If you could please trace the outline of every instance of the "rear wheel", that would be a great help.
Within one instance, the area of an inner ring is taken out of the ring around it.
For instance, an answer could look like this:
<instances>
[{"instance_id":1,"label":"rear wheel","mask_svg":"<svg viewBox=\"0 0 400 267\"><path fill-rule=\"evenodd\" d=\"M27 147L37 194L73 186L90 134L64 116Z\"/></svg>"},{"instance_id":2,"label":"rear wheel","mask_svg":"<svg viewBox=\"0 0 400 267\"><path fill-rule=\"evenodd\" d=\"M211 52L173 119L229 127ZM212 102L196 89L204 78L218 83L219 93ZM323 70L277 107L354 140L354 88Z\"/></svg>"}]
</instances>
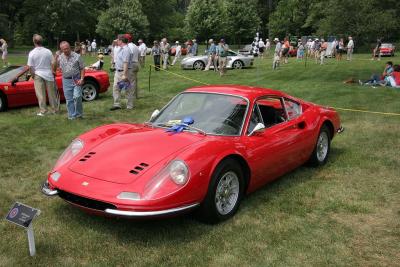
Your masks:
<instances>
[{"instance_id":1,"label":"rear wheel","mask_svg":"<svg viewBox=\"0 0 400 267\"><path fill-rule=\"evenodd\" d=\"M219 164L212 175L207 194L199 209L199 219L207 223L217 223L225 220L233 216L237 212L243 195L244 185L244 175L239 163L232 159L226 159Z\"/></svg>"},{"instance_id":2,"label":"rear wheel","mask_svg":"<svg viewBox=\"0 0 400 267\"><path fill-rule=\"evenodd\" d=\"M241 62L243 61L237 60L233 62L232 67L235 69L242 69L244 64Z\"/></svg>"},{"instance_id":3,"label":"rear wheel","mask_svg":"<svg viewBox=\"0 0 400 267\"><path fill-rule=\"evenodd\" d=\"M195 61L193 65L193 68L196 70L203 70L205 67L205 65L202 61L198 60L199 61Z\"/></svg>"},{"instance_id":4,"label":"rear wheel","mask_svg":"<svg viewBox=\"0 0 400 267\"><path fill-rule=\"evenodd\" d=\"M8 106L7 103L7 99L5 95L1 92L0 93L0 112L5 111L6 111Z\"/></svg>"},{"instance_id":5,"label":"rear wheel","mask_svg":"<svg viewBox=\"0 0 400 267\"><path fill-rule=\"evenodd\" d=\"M95 100L98 96L98 92L99 90L98 85L93 81L87 80L89 81L85 81L82 87L82 96L83 100L87 101L91 101Z\"/></svg>"},{"instance_id":6,"label":"rear wheel","mask_svg":"<svg viewBox=\"0 0 400 267\"><path fill-rule=\"evenodd\" d=\"M323 165L327 162L330 151L330 146L331 138L329 128L325 125L323 125L320 130L315 147L311 156L309 160L310 165L315 166L319 166Z\"/></svg>"}]
</instances>

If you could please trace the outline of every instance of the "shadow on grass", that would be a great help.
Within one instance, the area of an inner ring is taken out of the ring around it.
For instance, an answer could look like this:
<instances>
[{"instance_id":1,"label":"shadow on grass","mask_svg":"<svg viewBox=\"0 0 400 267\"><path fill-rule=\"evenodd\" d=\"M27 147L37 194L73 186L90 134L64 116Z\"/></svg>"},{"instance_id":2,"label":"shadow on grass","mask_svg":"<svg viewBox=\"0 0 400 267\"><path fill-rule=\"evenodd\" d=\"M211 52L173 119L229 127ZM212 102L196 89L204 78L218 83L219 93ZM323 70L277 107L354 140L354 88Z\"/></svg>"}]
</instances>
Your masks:
<instances>
[{"instance_id":1,"label":"shadow on grass","mask_svg":"<svg viewBox=\"0 0 400 267\"><path fill-rule=\"evenodd\" d=\"M217 231L227 226L235 223L234 219L215 225L209 225L201 223L195 219L195 211L191 213L175 217L170 218L143 220L137 220L121 218L111 218L92 215L86 213L64 202L60 199L57 199L58 203L54 206L53 211L59 222L67 232L80 230L83 233L90 231L100 235L117 237L120 241L129 243L133 242L139 245L161 246L166 243L183 242L191 242L212 231ZM278 205L274 199L285 198L280 195L288 192L312 179L313 176L320 171L320 168L300 167L272 182L246 197L242 203L241 208L236 216L251 216L264 206L269 205ZM329 163L326 167L333 165L337 162L339 155L344 151L332 147ZM319 187L324 183L318 183ZM271 207L272 210L278 207ZM284 199L280 199L279 201L285 201ZM300 190L300 194L304 192Z\"/></svg>"}]
</instances>

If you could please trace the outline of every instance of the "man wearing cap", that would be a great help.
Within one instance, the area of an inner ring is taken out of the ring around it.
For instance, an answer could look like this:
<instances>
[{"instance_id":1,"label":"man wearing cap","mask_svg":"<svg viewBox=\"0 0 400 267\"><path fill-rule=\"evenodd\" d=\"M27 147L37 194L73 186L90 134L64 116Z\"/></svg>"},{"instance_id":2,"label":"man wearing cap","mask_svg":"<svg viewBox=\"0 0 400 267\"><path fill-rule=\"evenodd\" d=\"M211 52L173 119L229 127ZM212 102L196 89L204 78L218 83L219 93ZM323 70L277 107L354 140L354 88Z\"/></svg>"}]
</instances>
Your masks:
<instances>
[{"instance_id":1,"label":"man wearing cap","mask_svg":"<svg viewBox=\"0 0 400 267\"><path fill-rule=\"evenodd\" d=\"M146 44L144 43L142 39L139 39L138 41L139 47L138 47L140 52L139 61L140 66L142 69L145 65L145 60L147 48Z\"/></svg>"},{"instance_id":2,"label":"man wearing cap","mask_svg":"<svg viewBox=\"0 0 400 267\"><path fill-rule=\"evenodd\" d=\"M128 42L128 46L131 52L132 56L132 63L129 68L129 78L136 98L138 98L138 75L139 67L140 51L139 47L134 44L133 41L133 37L131 34L127 34ZM128 105L128 109L134 108L133 107L133 106Z\"/></svg>"},{"instance_id":3,"label":"man wearing cap","mask_svg":"<svg viewBox=\"0 0 400 267\"><path fill-rule=\"evenodd\" d=\"M215 61L216 60L216 56L217 50L216 52L217 47L215 44L213 39L210 39L209 42L209 48L207 52L208 56L208 61L204 71L208 71L212 63L214 67L214 71L217 71L217 65Z\"/></svg>"},{"instance_id":4,"label":"man wearing cap","mask_svg":"<svg viewBox=\"0 0 400 267\"><path fill-rule=\"evenodd\" d=\"M85 70L83 61L79 54L72 51L70 45L67 41L62 41L60 44L60 49L62 54L58 51L56 54L53 69L55 73L58 67L60 67L62 72L62 80L64 95L66 100L66 104L68 113L68 119L73 120L78 118L82 118L83 113L82 98L82 86L84 79Z\"/></svg>"},{"instance_id":5,"label":"man wearing cap","mask_svg":"<svg viewBox=\"0 0 400 267\"><path fill-rule=\"evenodd\" d=\"M98 58L98 61L97 61L88 67L87 67L88 69L101 70L103 68L104 62L104 58L103 54L99 54L97 58Z\"/></svg>"},{"instance_id":6,"label":"man wearing cap","mask_svg":"<svg viewBox=\"0 0 400 267\"><path fill-rule=\"evenodd\" d=\"M173 61L171 65L173 66L181 56L181 46L179 42L180 41L176 41L175 44L175 56Z\"/></svg>"},{"instance_id":7,"label":"man wearing cap","mask_svg":"<svg viewBox=\"0 0 400 267\"><path fill-rule=\"evenodd\" d=\"M274 42L276 46L275 47L273 61L273 69L277 69L275 68L279 67L280 60L280 56L282 48L282 45L278 38L276 38L275 37Z\"/></svg>"},{"instance_id":8,"label":"man wearing cap","mask_svg":"<svg viewBox=\"0 0 400 267\"><path fill-rule=\"evenodd\" d=\"M120 48L116 56L115 65L115 69L113 89L113 107L109 110L113 111L116 110L121 109L121 105L120 101L122 88L120 88L121 82L130 83L125 89L127 98L127 109L133 109L133 87L131 83L132 77L131 79L132 72L129 70L132 69L132 59L133 55L130 50L128 46L128 39L126 35L118 35L118 44Z\"/></svg>"},{"instance_id":9,"label":"man wearing cap","mask_svg":"<svg viewBox=\"0 0 400 267\"><path fill-rule=\"evenodd\" d=\"M169 56L170 45L167 40L167 38L163 38L160 45L162 54L163 64L163 69L167 69Z\"/></svg>"},{"instance_id":10,"label":"man wearing cap","mask_svg":"<svg viewBox=\"0 0 400 267\"><path fill-rule=\"evenodd\" d=\"M224 39L221 39L217 48L217 53L219 66L219 70L220 76L223 76L226 72L227 56L229 48L230 47L226 44Z\"/></svg>"}]
</instances>

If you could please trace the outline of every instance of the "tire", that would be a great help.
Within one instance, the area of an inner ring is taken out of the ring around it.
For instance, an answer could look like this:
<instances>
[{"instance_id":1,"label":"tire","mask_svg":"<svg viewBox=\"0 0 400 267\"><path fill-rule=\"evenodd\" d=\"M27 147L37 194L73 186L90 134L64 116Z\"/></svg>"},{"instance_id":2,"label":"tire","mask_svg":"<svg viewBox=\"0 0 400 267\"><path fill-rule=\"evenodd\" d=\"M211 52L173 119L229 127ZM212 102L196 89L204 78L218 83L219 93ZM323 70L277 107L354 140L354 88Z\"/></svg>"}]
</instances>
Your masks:
<instances>
[{"instance_id":1,"label":"tire","mask_svg":"<svg viewBox=\"0 0 400 267\"><path fill-rule=\"evenodd\" d=\"M234 61L232 64L232 68L235 69L242 69L244 65L242 61L238 60Z\"/></svg>"},{"instance_id":2,"label":"tire","mask_svg":"<svg viewBox=\"0 0 400 267\"><path fill-rule=\"evenodd\" d=\"M92 101L98 98L99 93L99 87L96 82L89 80L87 81L85 81L82 87L82 97L84 101Z\"/></svg>"},{"instance_id":3,"label":"tire","mask_svg":"<svg viewBox=\"0 0 400 267\"><path fill-rule=\"evenodd\" d=\"M210 182L206 196L199 209L198 214L198 219L206 223L214 224L226 220L234 215L238 209L243 195L244 187L244 178L243 171L238 162L232 159L226 159L219 163L212 176Z\"/></svg>"},{"instance_id":4,"label":"tire","mask_svg":"<svg viewBox=\"0 0 400 267\"><path fill-rule=\"evenodd\" d=\"M312 166L316 167L324 165L327 162L330 151L331 135L329 128L324 124L321 128L319 133L315 147L309 160L309 164Z\"/></svg>"},{"instance_id":5,"label":"tire","mask_svg":"<svg viewBox=\"0 0 400 267\"><path fill-rule=\"evenodd\" d=\"M206 67L205 66L204 62L203 62L199 60L198 60L196 61L195 61L193 65L193 69L198 70L202 70Z\"/></svg>"},{"instance_id":6,"label":"tire","mask_svg":"<svg viewBox=\"0 0 400 267\"><path fill-rule=\"evenodd\" d=\"M6 111L8 107L7 99L5 95L1 92L0 93L0 112Z\"/></svg>"}]
</instances>

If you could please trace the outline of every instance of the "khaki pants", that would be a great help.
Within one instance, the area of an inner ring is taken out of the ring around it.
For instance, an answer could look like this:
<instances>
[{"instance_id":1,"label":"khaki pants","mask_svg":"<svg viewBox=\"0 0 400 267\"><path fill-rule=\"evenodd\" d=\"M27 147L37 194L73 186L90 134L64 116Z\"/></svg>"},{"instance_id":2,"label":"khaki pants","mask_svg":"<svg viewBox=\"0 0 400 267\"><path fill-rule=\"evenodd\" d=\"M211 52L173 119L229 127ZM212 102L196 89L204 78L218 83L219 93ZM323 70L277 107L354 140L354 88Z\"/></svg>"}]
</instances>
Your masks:
<instances>
[{"instance_id":1,"label":"khaki pants","mask_svg":"<svg viewBox=\"0 0 400 267\"><path fill-rule=\"evenodd\" d=\"M221 76L225 74L226 72L227 57L219 57L218 61L219 63L219 71Z\"/></svg>"},{"instance_id":2,"label":"khaki pants","mask_svg":"<svg viewBox=\"0 0 400 267\"><path fill-rule=\"evenodd\" d=\"M137 63L133 63L133 67L127 72L130 72L130 82L132 86L133 92L135 96L135 98L138 98L138 78L139 64ZM133 106L133 97L132 100L132 105L130 106L129 97L128 100L128 107L134 107Z\"/></svg>"},{"instance_id":3,"label":"khaki pants","mask_svg":"<svg viewBox=\"0 0 400 267\"><path fill-rule=\"evenodd\" d=\"M113 97L114 101L113 106L117 107L121 107L121 90L118 86L118 82L122 81L123 73L123 71L119 72L120 71L115 71L114 77L113 90ZM127 108L131 109L133 106L134 87L133 80L133 70L132 72L130 68L128 71L128 77L127 77L130 83L130 87L124 91L127 99Z\"/></svg>"},{"instance_id":4,"label":"khaki pants","mask_svg":"<svg viewBox=\"0 0 400 267\"><path fill-rule=\"evenodd\" d=\"M54 81L48 81L37 75L35 75L34 80L34 84L36 96L38 100L39 108L41 113L45 113L47 111L46 100L46 91L49 98L49 104L52 108L52 112L58 112L58 103L57 98L58 92L56 92Z\"/></svg>"}]
</instances>

